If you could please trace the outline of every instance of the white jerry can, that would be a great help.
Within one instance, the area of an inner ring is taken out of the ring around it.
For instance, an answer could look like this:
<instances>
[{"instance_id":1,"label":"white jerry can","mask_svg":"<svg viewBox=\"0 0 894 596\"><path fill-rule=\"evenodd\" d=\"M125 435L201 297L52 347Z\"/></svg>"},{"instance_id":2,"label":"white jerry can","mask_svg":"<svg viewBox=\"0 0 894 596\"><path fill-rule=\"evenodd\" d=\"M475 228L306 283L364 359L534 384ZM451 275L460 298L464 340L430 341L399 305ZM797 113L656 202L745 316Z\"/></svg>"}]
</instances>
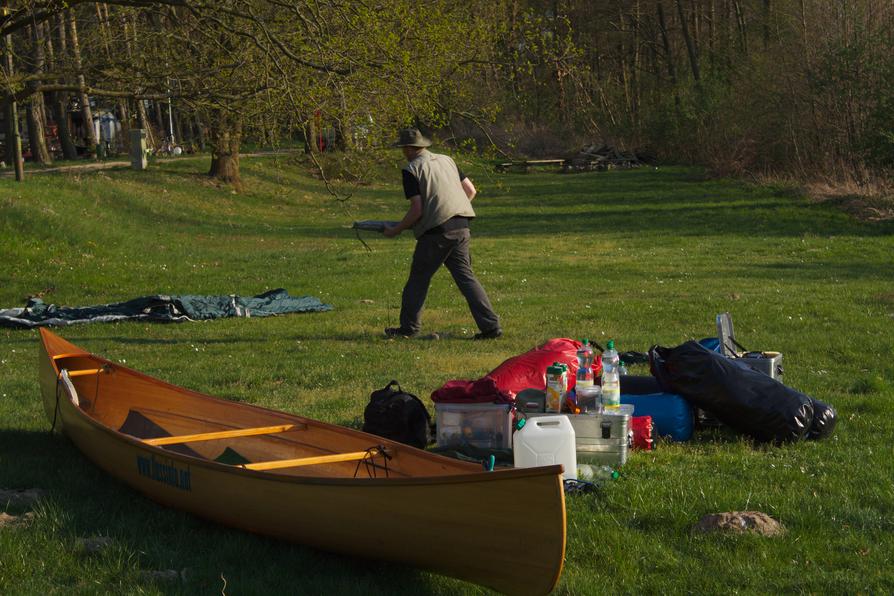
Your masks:
<instances>
[{"instance_id":1,"label":"white jerry can","mask_svg":"<svg viewBox=\"0 0 894 596\"><path fill-rule=\"evenodd\" d=\"M526 424L514 434L513 443L514 467L532 467L559 464L564 465L564 479L577 479L575 432L568 417L564 415L540 416L534 418L528 418Z\"/></svg>"}]
</instances>

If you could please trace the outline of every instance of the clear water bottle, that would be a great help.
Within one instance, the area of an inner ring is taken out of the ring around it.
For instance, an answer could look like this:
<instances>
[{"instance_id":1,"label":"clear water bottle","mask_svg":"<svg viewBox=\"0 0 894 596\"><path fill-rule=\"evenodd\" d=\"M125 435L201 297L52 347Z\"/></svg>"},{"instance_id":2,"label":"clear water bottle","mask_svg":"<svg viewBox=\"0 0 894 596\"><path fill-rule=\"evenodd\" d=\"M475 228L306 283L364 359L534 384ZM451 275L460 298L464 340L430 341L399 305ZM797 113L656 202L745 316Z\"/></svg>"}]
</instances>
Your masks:
<instances>
[{"instance_id":1,"label":"clear water bottle","mask_svg":"<svg viewBox=\"0 0 894 596\"><path fill-rule=\"evenodd\" d=\"M619 360L619 375L628 375L628 371L625 363L623 360Z\"/></svg>"},{"instance_id":2,"label":"clear water bottle","mask_svg":"<svg viewBox=\"0 0 894 596\"><path fill-rule=\"evenodd\" d=\"M602 354L602 400L605 410L616 409L620 408L620 377L619 373L620 363L618 352L615 349L614 340L609 340L607 344L607 348Z\"/></svg>"},{"instance_id":3,"label":"clear water bottle","mask_svg":"<svg viewBox=\"0 0 894 596\"><path fill-rule=\"evenodd\" d=\"M607 465L583 464L578 464L578 478L587 481L597 481L614 480L619 478L619 472Z\"/></svg>"},{"instance_id":4,"label":"clear water bottle","mask_svg":"<svg viewBox=\"0 0 894 596\"><path fill-rule=\"evenodd\" d=\"M590 344L588 339L584 338L581 347L577 350L576 354L578 362L578 367L576 375L576 387L592 387L594 383L594 379L592 370L592 366L595 355L594 351Z\"/></svg>"}]
</instances>

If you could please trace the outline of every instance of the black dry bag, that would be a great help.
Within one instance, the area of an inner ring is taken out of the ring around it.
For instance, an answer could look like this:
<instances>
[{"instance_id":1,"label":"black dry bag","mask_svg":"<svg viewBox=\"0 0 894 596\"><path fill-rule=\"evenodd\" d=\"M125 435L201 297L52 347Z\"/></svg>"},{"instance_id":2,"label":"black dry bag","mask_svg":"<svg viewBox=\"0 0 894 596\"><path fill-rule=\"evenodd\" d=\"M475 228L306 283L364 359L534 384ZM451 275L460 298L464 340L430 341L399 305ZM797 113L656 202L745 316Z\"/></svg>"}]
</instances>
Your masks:
<instances>
[{"instance_id":1,"label":"black dry bag","mask_svg":"<svg viewBox=\"0 0 894 596\"><path fill-rule=\"evenodd\" d=\"M397 381L392 380L385 388L372 392L369 404L365 407L362 431L419 448L425 448L431 435L431 418L425 407L417 396L403 391Z\"/></svg>"},{"instance_id":2,"label":"black dry bag","mask_svg":"<svg viewBox=\"0 0 894 596\"><path fill-rule=\"evenodd\" d=\"M814 400L761 372L754 370L739 359L730 359L691 341L674 348L654 346L650 349L651 372L666 391L682 395L694 405L713 415L726 425L759 441L780 443L804 438L814 423ZM834 411L830 411L814 431L818 438L829 433L834 425Z\"/></svg>"}]
</instances>

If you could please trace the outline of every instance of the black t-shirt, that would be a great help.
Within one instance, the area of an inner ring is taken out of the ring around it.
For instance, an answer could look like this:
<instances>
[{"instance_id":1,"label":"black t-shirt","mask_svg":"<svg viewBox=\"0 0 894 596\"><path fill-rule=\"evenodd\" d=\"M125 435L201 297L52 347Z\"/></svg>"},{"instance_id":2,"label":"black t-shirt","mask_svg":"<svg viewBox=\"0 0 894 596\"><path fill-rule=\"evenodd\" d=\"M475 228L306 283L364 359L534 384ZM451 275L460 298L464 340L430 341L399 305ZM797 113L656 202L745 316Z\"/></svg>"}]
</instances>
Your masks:
<instances>
[{"instance_id":1,"label":"black t-shirt","mask_svg":"<svg viewBox=\"0 0 894 596\"><path fill-rule=\"evenodd\" d=\"M406 200L414 196L421 195L421 191L419 186L419 182L413 174L406 170L402 170L403 182L403 186ZM466 177L462 171L458 169L460 183Z\"/></svg>"}]
</instances>

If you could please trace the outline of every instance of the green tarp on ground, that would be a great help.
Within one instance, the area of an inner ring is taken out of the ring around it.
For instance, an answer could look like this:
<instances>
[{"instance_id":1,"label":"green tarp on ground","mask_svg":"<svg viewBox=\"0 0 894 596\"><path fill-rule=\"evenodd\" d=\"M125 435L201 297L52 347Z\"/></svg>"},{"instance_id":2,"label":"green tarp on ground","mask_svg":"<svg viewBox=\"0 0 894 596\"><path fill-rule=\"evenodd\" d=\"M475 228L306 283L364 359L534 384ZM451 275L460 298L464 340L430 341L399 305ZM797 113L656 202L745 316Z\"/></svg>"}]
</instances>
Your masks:
<instances>
[{"instance_id":1,"label":"green tarp on ground","mask_svg":"<svg viewBox=\"0 0 894 596\"><path fill-rule=\"evenodd\" d=\"M333 307L312 296L292 297L283 289L276 289L251 297L243 297L236 295L201 296L197 295L158 295L141 297L124 302L82 307L69 307L46 304L38 298L29 299L25 307L0 310L0 327L27 328L42 326L60 326L83 323L129 320L160 322L176 322L202 320L229 317L261 317L281 314L328 311Z\"/></svg>"}]
</instances>

